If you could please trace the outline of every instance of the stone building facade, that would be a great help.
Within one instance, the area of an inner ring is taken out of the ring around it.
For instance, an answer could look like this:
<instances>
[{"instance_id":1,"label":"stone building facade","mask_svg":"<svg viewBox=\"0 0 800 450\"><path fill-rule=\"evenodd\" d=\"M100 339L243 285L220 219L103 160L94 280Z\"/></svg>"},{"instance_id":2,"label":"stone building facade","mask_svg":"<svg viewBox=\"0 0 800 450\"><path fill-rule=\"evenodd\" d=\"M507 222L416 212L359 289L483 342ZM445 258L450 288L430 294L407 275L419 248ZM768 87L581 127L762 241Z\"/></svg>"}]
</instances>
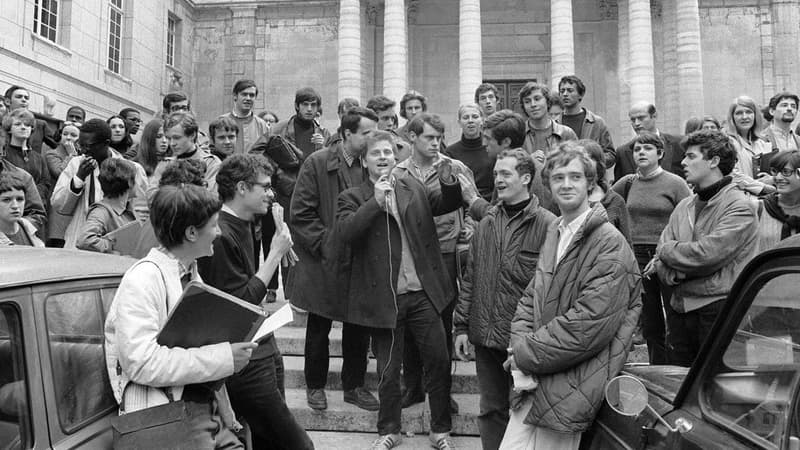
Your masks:
<instances>
[{"instance_id":1,"label":"stone building facade","mask_svg":"<svg viewBox=\"0 0 800 450\"><path fill-rule=\"evenodd\" d=\"M254 78L261 88L256 108L274 110L282 119L292 114L294 90L311 85L323 94L323 124L336 128L335 106L339 98L350 95L363 101L380 92L398 100L406 89L415 89L429 96L429 110L445 117L450 141L458 139L455 114L459 104L471 100L474 89L483 79L497 83L506 106L515 107L515 93L525 81L534 79L552 86L561 75L575 72L588 85L584 105L606 117L617 143L632 135L627 122L627 105L636 100L655 100L663 130L677 131L690 115L712 114L723 120L730 100L743 92L763 103L777 90L798 88L800 52L800 0L635 0L631 0L151 0L5 0L0 19L0 90L13 83L28 86L34 95L33 108L40 111L46 96L56 100L54 115L61 118L70 104L85 106L90 116L105 117L125 106L137 107L148 116L158 113L162 94L180 87L188 92L202 124L231 108L231 87L238 78ZM41 14L55 3L58 7L55 22ZM118 54L117 65L108 60Z\"/></svg>"}]
</instances>

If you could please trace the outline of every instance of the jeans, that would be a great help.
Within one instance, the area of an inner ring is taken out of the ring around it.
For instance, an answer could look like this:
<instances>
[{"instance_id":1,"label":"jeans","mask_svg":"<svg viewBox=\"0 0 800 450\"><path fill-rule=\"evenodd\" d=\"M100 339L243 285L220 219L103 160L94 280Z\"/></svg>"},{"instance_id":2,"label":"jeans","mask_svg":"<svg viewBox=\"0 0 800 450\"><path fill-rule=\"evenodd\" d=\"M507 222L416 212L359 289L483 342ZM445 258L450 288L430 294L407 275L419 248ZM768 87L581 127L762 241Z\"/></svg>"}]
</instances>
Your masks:
<instances>
[{"instance_id":1,"label":"jeans","mask_svg":"<svg viewBox=\"0 0 800 450\"><path fill-rule=\"evenodd\" d=\"M422 392L422 363L419 350L415 344L413 337L407 333L405 337L403 359L403 384L409 392L414 391ZM453 348L453 339L452 335L453 323L453 314L455 306L455 298L442 310L441 319L445 331L447 342L447 350L452 360ZM455 253L443 253L442 257L444 265L453 286L456 286L457 272L457 261Z\"/></svg>"},{"instance_id":2,"label":"jeans","mask_svg":"<svg viewBox=\"0 0 800 450\"><path fill-rule=\"evenodd\" d=\"M182 396L185 405L189 423L193 433L191 447L200 450L213 450L217 449L232 450L245 449L243 445L236 436L233 431L223 425L220 417L217 413L213 396L206 388L196 385L187 385Z\"/></svg>"},{"instance_id":3,"label":"jeans","mask_svg":"<svg viewBox=\"0 0 800 450\"><path fill-rule=\"evenodd\" d=\"M432 433L443 433L451 431L451 420L449 404L450 382L450 359L446 349L444 328L439 315L424 290L397 295L397 324L395 329L375 328L371 329L373 351L376 357L379 380L378 390L380 405L378 420L378 431L380 435L399 433L401 429L401 412L400 369L406 333L411 335L421 354L423 367L427 375L425 379L425 388L428 393L431 416L430 429Z\"/></svg>"},{"instance_id":4,"label":"jeans","mask_svg":"<svg viewBox=\"0 0 800 450\"><path fill-rule=\"evenodd\" d=\"M713 324L722 308L724 300L719 300L695 310L684 313L680 313L674 310L668 302L666 306L667 315L667 355L669 364L686 367L690 367L707 337Z\"/></svg>"},{"instance_id":5,"label":"jeans","mask_svg":"<svg viewBox=\"0 0 800 450\"><path fill-rule=\"evenodd\" d=\"M662 283L655 273L649 278L642 278L643 284L642 298L643 306L641 316L641 322L643 335L647 343L650 364L662 365L667 364L666 329L664 305L669 302L672 292L672 287ZM641 272L655 254L656 245L634 245L634 252L638 262Z\"/></svg>"},{"instance_id":6,"label":"jeans","mask_svg":"<svg viewBox=\"0 0 800 450\"><path fill-rule=\"evenodd\" d=\"M480 393L480 410L478 418L478 423L483 450L495 450L499 449L509 421L509 396L512 383L510 374L503 369L503 364L507 358L507 351L475 345L475 361Z\"/></svg>"},{"instance_id":7,"label":"jeans","mask_svg":"<svg viewBox=\"0 0 800 450\"><path fill-rule=\"evenodd\" d=\"M305 359L304 371L307 389L324 389L326 385L329 367L329 334L332 324L331 320L309 312L307 322L304 354ZM343 363L341 377L343 390L347 391L363 386L367 365L367 351L369 344L369 333L367 328L358 325L343 323L342 342Z\"/></svg>"},{"instance_id":8,"label":"jeans","mask_svg":"<svg viewBox=\"0 0 800 450\"><path fill-rule=\"evenodd\" d=\"M280 352L266 358L253 360L240 372L233 375L226 382L230 399L236 413L244 416L251 429L254 449L267 449L294 450L313 449L314 445L305 430L298 424L285 402L283 361Z\"/></svg>"}]
</instances>

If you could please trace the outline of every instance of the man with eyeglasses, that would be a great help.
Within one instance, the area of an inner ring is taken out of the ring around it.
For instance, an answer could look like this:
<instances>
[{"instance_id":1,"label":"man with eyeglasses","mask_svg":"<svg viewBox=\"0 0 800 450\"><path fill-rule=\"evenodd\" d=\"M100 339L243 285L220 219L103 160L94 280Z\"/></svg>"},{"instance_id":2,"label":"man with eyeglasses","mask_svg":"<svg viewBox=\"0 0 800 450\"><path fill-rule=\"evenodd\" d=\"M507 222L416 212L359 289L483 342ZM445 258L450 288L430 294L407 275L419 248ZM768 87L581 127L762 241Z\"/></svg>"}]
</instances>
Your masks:
<instances>
[{"instance_id":1,"label":"man with eyeglasses","mask_svg":"<svg viewBox=\"0 0 800 450\"><path fill-rule=\"evenodd\" d=\"M162 112L162 117L165 121L170 114L178 112L191 112L190 101L186 93L181 91L167 93L162 102L163 111Z\"/></svg>"},{"instance_id":2,"label":"man with eyeglasses","mask_svg":"<svg viewBox=\"0 0 800 450\"><path fill-rule=\"evenodd\" d=\"M655 257L644 269L644 277L658 276L662 282L673 287L672 299L665 305L667 328L667 359L669 364L687 367L691 365L708 334L736 278L746 264L757 251L758 222L755 204L733 183L731 174L736 162L736 152L727 136L719 131L702 130L689 135L681 144L685 149L685 157L681 162L687 182L694 187L694 194L682 200L673 211L659 241Z\"/></svg>"},{"instance_id":3,"label":"man with eyeglasses","mask_svg":"<svg viewBox=\"0 0 800 450\"><path fill-rule=\"evenodd\" d=\"M281 220L263 264L259 266L255 233L256 215L266 215L274 199L271 183L273 168L264 156L235 154L224 161L216 177L218 192L223 204L218 221L220 232L213 244L213 256L198 259L198 270L205 283L256 305L261 304L267 293L267 286L284 256L291 250L292 242L288 228ZM233 408L239 414L245 417L253 433L253 448L314 449L313 444L304 429L298 424L285 402L282 356L277 347L274 336L270 334L258 342L259 346L255 349L247 366L225 381ZM282 207L274 205L276 217L282 218Z\"/></svg>"}]
</instances>

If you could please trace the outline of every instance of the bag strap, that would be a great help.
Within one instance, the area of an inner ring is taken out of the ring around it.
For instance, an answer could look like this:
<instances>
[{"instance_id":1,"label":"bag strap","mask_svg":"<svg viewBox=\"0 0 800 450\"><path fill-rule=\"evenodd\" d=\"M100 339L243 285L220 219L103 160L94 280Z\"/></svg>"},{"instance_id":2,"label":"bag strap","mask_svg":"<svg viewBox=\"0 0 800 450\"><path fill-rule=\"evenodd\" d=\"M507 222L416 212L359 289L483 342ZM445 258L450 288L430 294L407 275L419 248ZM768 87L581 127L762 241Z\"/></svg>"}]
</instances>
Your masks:
<instances>
[{"instance_id":1,"label":"bag strap","mask_svg":"<svg viewBox=\"0 0 800 450\"><path fill-rule=\"evenodd\" d=\"M623 191L623 198L627 203L628 196L633 183L636 177L634 174L627 175L627 176Z\"/></svg>"}]
</instances>

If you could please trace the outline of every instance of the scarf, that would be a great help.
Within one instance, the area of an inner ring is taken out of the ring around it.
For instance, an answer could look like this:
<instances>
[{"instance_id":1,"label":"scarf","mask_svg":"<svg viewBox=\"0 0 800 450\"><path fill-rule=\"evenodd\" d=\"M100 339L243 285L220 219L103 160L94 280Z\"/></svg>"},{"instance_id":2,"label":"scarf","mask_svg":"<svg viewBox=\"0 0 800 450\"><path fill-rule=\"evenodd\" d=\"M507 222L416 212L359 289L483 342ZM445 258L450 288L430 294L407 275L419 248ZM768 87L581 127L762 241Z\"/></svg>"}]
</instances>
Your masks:
<instances>
[{"instance_id":1,"label":"scarf","mask_svg":"<svg viewBox=\"0 0 800 450\"><path fill-rule=\"evenodd\" d=\"M778 202L778 193L771 193L763 199L764 207L767 213L774 218L783 223L780 239L782 240L787 238L793 234L800 232L800 217L787 215L780 206Z\"/></svg>"}]
</instances>

